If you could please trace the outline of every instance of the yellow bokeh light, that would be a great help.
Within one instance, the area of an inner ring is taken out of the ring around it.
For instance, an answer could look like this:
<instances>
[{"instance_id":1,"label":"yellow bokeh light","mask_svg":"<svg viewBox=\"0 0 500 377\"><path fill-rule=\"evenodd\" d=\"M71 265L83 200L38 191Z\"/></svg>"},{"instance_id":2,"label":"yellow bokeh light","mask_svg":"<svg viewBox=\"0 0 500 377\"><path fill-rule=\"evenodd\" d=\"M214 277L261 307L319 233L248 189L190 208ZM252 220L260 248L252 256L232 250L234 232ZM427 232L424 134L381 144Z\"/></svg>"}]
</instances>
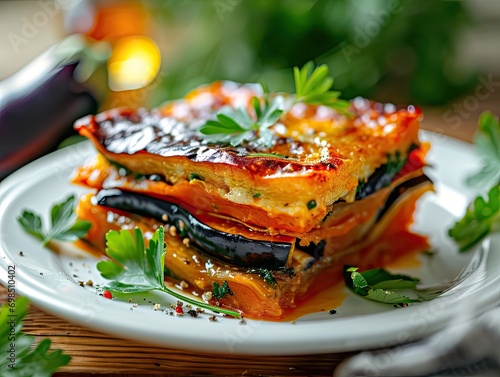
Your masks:
<instances>
[{"instance_id":1,"label":"yellow bokeh light","mask_svg":"<svg viewBox=\"0 0 500 377\"><path fill-rule=\"evenodd\" d=\"M147 37L143 36L122 37L115 42L111 56L108 62L109 86L111 90L118 91L131 90L143 88L153 81L159 71L161 63L161 56L159 48L154 41Z\"/></svg>"}]
</instances>

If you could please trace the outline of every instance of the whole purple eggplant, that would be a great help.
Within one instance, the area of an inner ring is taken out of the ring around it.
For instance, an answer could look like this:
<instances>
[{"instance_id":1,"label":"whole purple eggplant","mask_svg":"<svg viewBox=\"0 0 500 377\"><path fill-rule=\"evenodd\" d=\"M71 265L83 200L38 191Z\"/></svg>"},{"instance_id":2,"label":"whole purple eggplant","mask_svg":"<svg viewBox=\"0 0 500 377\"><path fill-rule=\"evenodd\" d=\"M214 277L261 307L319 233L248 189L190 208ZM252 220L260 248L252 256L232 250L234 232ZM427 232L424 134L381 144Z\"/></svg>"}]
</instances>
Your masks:
<instances>
[{"instance_id":1,"label":"whole purple eggplant","mask_svg":"<svg viewBox=\"0 0 500 377\"><path fill-rule=\"evenodd\" d=\"M91 75L88 70L89 60L93 60L91 66L94 70L97 66L95 54L89 54L90 44L80 36L72 36L41 55L20 71L0 83L0 180L18 168L52 150L66 137L72 134L72 126L74 121L85 115L97 112L98 100L103 95L83 82L82 77L88 80ZM87 68L82 76L82 67Z\"/></svg>"}]
</instances>

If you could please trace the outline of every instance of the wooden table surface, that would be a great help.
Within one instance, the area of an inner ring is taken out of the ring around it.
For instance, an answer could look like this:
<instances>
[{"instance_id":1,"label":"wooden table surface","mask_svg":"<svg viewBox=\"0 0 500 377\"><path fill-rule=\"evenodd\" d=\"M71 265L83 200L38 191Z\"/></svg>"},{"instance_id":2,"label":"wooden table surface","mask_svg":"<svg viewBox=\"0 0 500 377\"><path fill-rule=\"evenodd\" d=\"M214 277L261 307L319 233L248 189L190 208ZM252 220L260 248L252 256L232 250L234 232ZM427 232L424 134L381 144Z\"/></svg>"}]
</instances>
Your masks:
<instances>
[{"instance_id":1,"label":"wooden table surface","mask_svg":"<svg viewBox=\"0 0 500 377\"><path fill-rule=\"evenodd\" d=\"M70 364L59 371L55 376L79 377L101 375L125 376L166 375L182 376L204 374L227 375L301 375L332 376L334 370L340 361L355 353L335 353L315 355L254 357L231 355L213 355L163 348L108 336L68 322L48 314L36 307L31 306L25 322L24 331L35 336L37 341L48 336L53 341L53 347L62 349L72 357ZM471 140L476 128L478 116L482 110L490 109L498 115L500 111L500 95L494 92L485 100L477 100L473 95L457 101L445 108L424 110L425 116L422 128L452 136L467 141ZM0 286L0 303L6 302L6 289Z\"/></svg>"}]
</instances>

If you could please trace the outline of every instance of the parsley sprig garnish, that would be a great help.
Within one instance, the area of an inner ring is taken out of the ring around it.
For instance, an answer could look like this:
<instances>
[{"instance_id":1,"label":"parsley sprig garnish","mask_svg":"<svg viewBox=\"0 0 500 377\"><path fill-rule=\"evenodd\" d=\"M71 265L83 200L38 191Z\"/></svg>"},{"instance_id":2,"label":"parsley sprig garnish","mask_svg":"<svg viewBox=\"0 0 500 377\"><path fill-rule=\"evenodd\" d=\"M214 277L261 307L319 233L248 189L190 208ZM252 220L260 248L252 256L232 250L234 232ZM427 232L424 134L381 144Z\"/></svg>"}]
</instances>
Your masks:
<instances>
[{"instance_id":1,"label":"parsley sprig garnish","mask_svg":"<svg viewBox=\"0 0 500 377\"><path fill-rule=\"evenodd\" d=\"M482 113L479 119L479 129L475 136L474 142L478 153L484 163L481 170L467 179L467 184L472 187L481 188L489 188L500 183L500 128L499 119L490 112L487 111Z\"/></svg>"},{"instance_id":2,"label":"parsley sprig garnish","mask_svg":"<svg viewBox=\"0 0 500 377\"><path fill-rule=\"evenodd\" d=\"M222 299L224 296L229 295L233 296L234 294L229 286L228 282L224 280L221 286L218 282L213 282L213 296L218 300Z\"/></svg>"},{"instance_id":3,"label":"parsley sprig garnish","mask_svg":"<svg viewBox=\"0 0 500 377\"><path fill-rule=\"evenodd\" d=\"M449 230L449 234L455 241L458 245L461 252L467 251L472 247L477 244L491 232L496 230L500 230L500 186L494 186L488 193L486 201L482 196L476 197L474 201L469 206L464 216Z\"/></svg>"},{"instance_id":4,"label":"parsley sprig garnish","mask_svg":"<svg viewBox=\"0 0 500 377\"><path fill-rule=\"evenodd\" d=\"M405 305L406 304L420 302L433 299L438 295L439 291L435 291L426 289L418 289L417 286L421 279L401 274L393 274L382 268L369 270L361 272L358 271L358 267L346 267L344 270L344 279L346 284L352 291L366 299L387 304ZM417 298L411 298L402 293L410 292Z\"/></svg>"},{"instance_id":5,"label":"parsley sprig garnish","mask_svg":"<svg viewBox=\"0 0 500 377\"><path fill-rule=\"evenodd\" d=\"M41 377L49 377L59 368L66 365L70 362L71 357L65 354L60 350L50 350L51 343L50 339L44 339L33 349L35 338L22 332L22 320L26 316L29 302L27 298L23 297L16 298L14 306L5 305L0 308L0 353L2 356L0 359L0 375L4 377L36 376ZM9 357L12 352L16 355L14 361ZM15 352L11 351L14 345ZM13 333L10 328L14 329Z\"/></svg>"},{"instance_id":6,"label":"parsley sprig garnish","mask_svg":"<svg viewBox=\"0 0 500 377\"><path fill-rule=\"evenodd\" d=\"M217 120L209 120L200 128L200 132L209 136L205 138L208 142L227 143L233 146L238 146L244 141L255 140L255 144L267 147L272 146L272 134L269 128L275 124L283 112L281 108L283 101L283 97L278 96L270 102L266 97L262 104L257 97L252 97L252 104L255 114L255 120L245 109L241 108L236 109L229 107L224 108L221 112L216 115Z\"/></svg>"},{"instance_id":7,"label":"parsley sprig garnish","mask_svg":"<svg viewBox=\"0 0 500 377\"><path fill-rule=\"evenodd\" d=\"M47 232L44 231L41 217L36 213L26 210L22 212L21 216L16 219L25 231L41 240L44 246L53 240L68 241L75 241L85 236L90 228L91 223L87 221L77 219L77 216L74 211L75 203L75 197L72 195L63 201L54 205L51 209L51 229Z\"/></svg>"},{"instance_id":8,"label":"parsley sprig garnish","mask_svg":"<svg viewBox=\"0 0 500 377\"><path fill-rule=\"evenodd\" d=\"M314 62L310 61L301 69L294 67L294 74L296 93L296 101L316 105L321 105L331 107L340 112L345 113L349 107L349 103L350 102L338 99L341 93L338 91L330 91L334 81L334 79L329 76L329 68L325 64L314 68Z\"/></svg>"},{"instance_id":9,"label":"parsley sprig garnish","mask_svg":"<svg viewBox=\"0 0 500 377\"><path fill-rule=\"evenodd\" d=\"M256 145L268 148L272 146L272 133L269 129L297 103L301 102L316 105L322 105L331 107L344 114L348 113L349 101L339 100L340 92L330 90L334 81L332 77L328 76L329 72L328 66L324 65L314 68L314 62L309 62L301 69L294 67L294 74L296 94L287 96L286 101L283 96L278 95L273 98L269 93L266 85L262 84L264 96L260 99L256 97L252 98L251 108L253 113L242 107L237 108L225 107L217 114L215 120L209 120L198 129L202 134L206 135L205 140L209 143L228 144L235 147L246 141L254 141Z\"/></svg>"},{"instance_id":10,"label":"parsley sprig garnish","mask_svg":"<svg viewBox=\"0 0 500 377\"><path fill-rule=\"evenodd\" d=\"M489 112L483 112L479 119L479 129L474 139L477 150L483 161L483 166L480 171L468 178L466 182L470 186L478 188L490 188L485 198L481 195L475 198L466 211L462 219L455 223L453 227L449 230L449 235L458 245L461 252L467 251L477 244L489 234L494 231L500 230L500 124L498 118Z\"/></svg>"},{"instance_id":11,"label":"parsley sprig garnish","mask_svg":"<svg viewBox=\"0 0 500 377\"><path fill-rule=\"evenodd\" d=\"M164 279L164 265L166 253L166 247L164 239L164 229L161 225L154 233L147 248L145 246L143 234L139 228L135 228L132 234L129 230L109 231L106 235L106 253L112 260L97 262L97 268L103 277L111 281L99 287L102 289L125 294L151 291L156 290L164 292L178 299L205 309L226 314L238 318L242 318L239 313L221 308L212 306L178 293L166 287Z\"/></svg>"}]
</instances>

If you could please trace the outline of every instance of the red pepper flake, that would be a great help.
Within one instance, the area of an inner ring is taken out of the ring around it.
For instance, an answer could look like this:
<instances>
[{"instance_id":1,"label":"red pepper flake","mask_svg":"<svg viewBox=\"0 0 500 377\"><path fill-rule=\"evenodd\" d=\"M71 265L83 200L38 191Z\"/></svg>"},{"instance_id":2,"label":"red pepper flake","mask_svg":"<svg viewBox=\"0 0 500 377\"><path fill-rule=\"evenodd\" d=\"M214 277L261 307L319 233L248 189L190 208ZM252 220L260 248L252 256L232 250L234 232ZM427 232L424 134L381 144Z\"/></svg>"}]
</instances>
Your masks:
<instances>
[{"instance_id":1,"label":"red pepper flake","mask_svg":"<svg viewBox=\"0 0 500 377\"><path fill-rule=\"evenodd\" d=\"M103 293L103 297L108 298L106 299L111 299L113 298L112 294L109 290L105 290Z\"/></svg>"},{"instance_id":2,"label":"red pepper flake","mask_svg":"<svg viewBox=\"0 0 500 377\"><path fill-rule=\"evenodd\" d=\"M176 305L175 311L177 315L182 315L184 314L182 306L178 305L177 307Z\"/></svg>"}]
</instances>

